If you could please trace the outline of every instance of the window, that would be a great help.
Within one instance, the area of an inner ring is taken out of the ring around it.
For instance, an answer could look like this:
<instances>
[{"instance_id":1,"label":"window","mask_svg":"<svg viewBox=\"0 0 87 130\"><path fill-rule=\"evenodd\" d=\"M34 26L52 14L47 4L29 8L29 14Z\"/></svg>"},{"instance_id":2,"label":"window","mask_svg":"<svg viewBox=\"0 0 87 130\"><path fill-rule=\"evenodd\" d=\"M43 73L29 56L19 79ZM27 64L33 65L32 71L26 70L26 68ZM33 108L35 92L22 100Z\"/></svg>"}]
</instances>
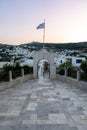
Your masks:
<instances>
[{"instance_id":1,"label":"window","mask_svg":"<svg viewBox=\"0 0 87 130\"><path fill-rule=\"evenodd\" d=\"M77 58L76 63L81 63L82 61L82 59L78 59Z\"/></svg>"}]
</instances>

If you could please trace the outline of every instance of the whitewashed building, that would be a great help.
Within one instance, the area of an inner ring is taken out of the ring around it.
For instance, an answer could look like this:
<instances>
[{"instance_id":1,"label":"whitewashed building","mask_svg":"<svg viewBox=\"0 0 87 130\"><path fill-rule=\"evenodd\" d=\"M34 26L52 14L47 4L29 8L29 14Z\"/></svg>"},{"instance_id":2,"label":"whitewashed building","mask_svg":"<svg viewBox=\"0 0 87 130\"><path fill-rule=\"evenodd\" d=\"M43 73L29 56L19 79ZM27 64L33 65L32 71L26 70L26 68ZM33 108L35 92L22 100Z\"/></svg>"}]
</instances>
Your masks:
<instances>
[{"instance_id":1,"label":"whitewashed building","mask_svg":"<svg viewBox=\"0 0 87 130\"><path fill-rule=\"evenodd\" d=\"M85 57L80 57L72 56L58 55L58 57L56 58L54 58L54 63L56 66L57 67L61 64L67 62L69 62L73 65L71 66L78 67L81 65L82 61L85 61L86 60Z\"/></svg>"},{"instance_id":2,"label":"whitewashed building","mask_svg":"<svg viewBox=\"0 0 87 130\"><path fill-rule=\"evenodd\" d=\"M71 63L73 65L71 66L78 67L81 65L82 61L85 61L86 60L85 57L74 57L68 56L67 58L66 56L66 61Z\"/></svg>"}]
</instances>

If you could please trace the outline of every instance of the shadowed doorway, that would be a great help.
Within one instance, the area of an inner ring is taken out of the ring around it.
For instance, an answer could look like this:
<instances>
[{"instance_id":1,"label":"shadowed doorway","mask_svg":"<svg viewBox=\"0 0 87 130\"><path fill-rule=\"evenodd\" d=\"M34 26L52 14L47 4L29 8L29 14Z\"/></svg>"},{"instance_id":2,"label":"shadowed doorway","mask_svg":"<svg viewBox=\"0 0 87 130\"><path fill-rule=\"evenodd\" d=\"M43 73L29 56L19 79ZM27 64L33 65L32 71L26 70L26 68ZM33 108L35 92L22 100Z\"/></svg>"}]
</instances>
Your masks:
<instances>
[{"instance_id":1,"label":"shadowed doorway","mask_svg":"<svg viewBox=\"0 0 87 130\"><path fill-rule=\"evenodd\" d=\"M36 77L41 78L50 78L50 65L48 61L49 60L43 59L41 59L38 63L37 67L38 71L37 70L38 74L37 73L38 76Z\"/></svg>"}]
</instances>

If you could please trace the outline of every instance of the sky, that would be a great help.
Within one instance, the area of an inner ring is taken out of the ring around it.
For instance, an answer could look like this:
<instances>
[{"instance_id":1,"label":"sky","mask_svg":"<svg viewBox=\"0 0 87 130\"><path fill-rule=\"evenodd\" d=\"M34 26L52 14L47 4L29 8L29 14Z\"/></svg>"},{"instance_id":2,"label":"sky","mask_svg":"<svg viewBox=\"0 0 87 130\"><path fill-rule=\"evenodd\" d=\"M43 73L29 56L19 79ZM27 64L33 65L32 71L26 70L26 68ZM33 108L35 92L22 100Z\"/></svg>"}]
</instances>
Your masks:
<instances>
[{"instance_id":1,"label":"sky","mask_svg":"<svg viewBox=\"0 0 87 130\"><path fill-rule=\"evenodd\" d=\"M43 42L43 31L44 29L39 29L37 30L36 28L39 24L44 22L44 18L45 19L45 42L52 43L61 43L74 42L78 42L87 41L87 0L0 0L0 43L7 44L22 44L32 42L34 41Z\"/></svg>"}]
</instances>

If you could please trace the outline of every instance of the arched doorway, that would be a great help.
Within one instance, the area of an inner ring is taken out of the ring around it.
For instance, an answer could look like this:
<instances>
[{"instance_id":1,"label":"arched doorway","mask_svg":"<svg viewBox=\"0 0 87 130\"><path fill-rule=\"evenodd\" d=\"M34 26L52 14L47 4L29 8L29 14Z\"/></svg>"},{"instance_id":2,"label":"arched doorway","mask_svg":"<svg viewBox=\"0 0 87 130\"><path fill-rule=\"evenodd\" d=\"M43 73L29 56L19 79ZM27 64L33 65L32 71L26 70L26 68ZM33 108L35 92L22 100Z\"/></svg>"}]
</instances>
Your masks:
<instances>
[{"instance_id":1,"label":"arched doorway","mask_svg":"<svg viewBox=\"0 0 87 130\"><path fill-rule=\"evenodd\" d=\"M49 62L48 67L49 65L49 77L52 79L56 79L56 68L54 64L54 55L46 50L44 49L42 49L42 50L36 53L35 54L33 57L33 77L34 79L38 78L38 64L40 60L45 59Z\"/></svg>"},{"instance_id":2,"label":"arched doorway","mask_svg":"<svg viewBox=\"0 0 87 130\"><path fill-rule=\"evenodd\" d=\"M49 61L45 59L42 59L38 62L37 67L37 77L40 78L50 78L50 65Z\"/></svg>"}]
</instances>

